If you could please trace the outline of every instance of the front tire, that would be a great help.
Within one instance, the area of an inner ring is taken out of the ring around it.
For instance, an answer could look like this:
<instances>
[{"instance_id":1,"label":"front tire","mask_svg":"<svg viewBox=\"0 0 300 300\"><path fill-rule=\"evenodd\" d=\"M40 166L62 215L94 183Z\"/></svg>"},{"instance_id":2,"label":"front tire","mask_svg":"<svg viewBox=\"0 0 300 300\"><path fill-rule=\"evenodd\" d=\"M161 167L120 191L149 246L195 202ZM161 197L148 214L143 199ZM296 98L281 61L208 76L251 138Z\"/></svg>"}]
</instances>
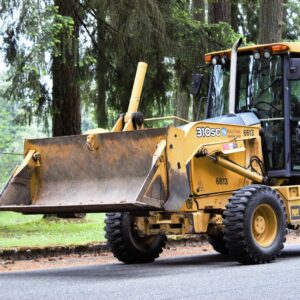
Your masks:
<instances>
[{"instance_id":1,"label":"front tire","mask_svg":"<svg viewBox=\"0 0 300 300\"><path fill-rule=\"evenodd\" d=\"M277 192L269 187L261 185L250 185L239 190L231 197L224 213L224 223L225 227L224 238L230 255L238 261L244 264L249 264L266 263L275 259L283 248L283 243L285 242L286 228L286 214L284 204Z\"/></svg>"},{"instance_id":2,"label":"front tire","mask_svg":"<svg viewBox=\"0 0 300 300\"><path fill-rule=\"evenodd\" d=\"M127 212L125 213L106 213L105 225L106 237L110 248L114 256L119 260L127 264L149 263L159 256L165 246L166 236L164 235L159 235L151 237L140 237L134 227L134 217Z\"/></svg>"},{"instance_id":3,"label":"front tire","mask_svg":"<svg viewBox=\"0 0 300 300\"><path fill-rule=\"evenodd\" d=\"M228 250L226 246L226 242L224 240L224 235L222 234L220 235L208 235L208 241L211 245L215 251L223 255L228 255Z\"/></svg>"}]
</instances>

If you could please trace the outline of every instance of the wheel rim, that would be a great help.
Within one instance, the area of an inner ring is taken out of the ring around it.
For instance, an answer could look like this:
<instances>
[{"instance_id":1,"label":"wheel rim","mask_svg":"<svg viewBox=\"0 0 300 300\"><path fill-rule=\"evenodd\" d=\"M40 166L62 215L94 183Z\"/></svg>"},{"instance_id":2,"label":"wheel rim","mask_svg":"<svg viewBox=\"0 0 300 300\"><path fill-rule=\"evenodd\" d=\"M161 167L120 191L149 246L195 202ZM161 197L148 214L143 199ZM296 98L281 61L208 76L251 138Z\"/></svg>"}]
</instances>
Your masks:
<instances>
[{"instance_id":1,"label":"wheel rim","mask_svg":"<svg viewBox=\"0 0 300 300\"><path fill-rule=\"evenodd\" d=\"M262 204L255 209L252 220L252 235L254 239L257 244L263 247L267 247L272 244L276 237L278 227L276 214L271 206L267 204Z\"/></svg>"},{"instance_id":2,"label":"wheel rim","mask_svg":"<svg viewBox=\"0 0 300 300\"><path fill-rule=\"evenodd\" d=\"M151 247L151 246L155 241L155 237L147 236L140 236L135 225L134 220L131 220L131 228L129 229L129 233L131 240L131 241L137 249L138 249L142 252L147 252Z\"/></svg>"}]
</instances>

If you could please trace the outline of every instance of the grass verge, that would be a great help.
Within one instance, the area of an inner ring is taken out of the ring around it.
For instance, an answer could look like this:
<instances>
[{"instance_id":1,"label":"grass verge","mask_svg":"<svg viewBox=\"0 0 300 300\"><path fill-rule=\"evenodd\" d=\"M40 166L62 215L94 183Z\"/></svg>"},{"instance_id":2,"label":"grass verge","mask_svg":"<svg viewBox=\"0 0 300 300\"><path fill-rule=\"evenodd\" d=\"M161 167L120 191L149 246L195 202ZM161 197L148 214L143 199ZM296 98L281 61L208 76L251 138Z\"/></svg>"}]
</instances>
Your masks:
<instances>
[{"instance_id":1,"label":"grass verge","mask_svg":"<svg viewBox=\"0 0 300 300\"><path fill-rule=\"evenodd\" d=\"M94 242L104 241L104 222L105 214L87 214L85 219L48 219L43 219L43 215L26 215L10 212L0 212L0 248L25 247L65 245L71 245L84 244Z\"/></svg>"}]
</instances>

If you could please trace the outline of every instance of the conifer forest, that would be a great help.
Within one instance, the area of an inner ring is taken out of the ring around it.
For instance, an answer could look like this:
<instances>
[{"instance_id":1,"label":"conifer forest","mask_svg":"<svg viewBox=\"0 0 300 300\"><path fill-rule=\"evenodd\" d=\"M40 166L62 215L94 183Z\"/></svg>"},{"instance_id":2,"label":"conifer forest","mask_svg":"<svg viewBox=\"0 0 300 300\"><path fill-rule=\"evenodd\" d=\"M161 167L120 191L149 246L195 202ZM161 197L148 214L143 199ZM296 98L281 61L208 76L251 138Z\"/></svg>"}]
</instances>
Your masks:
<instances>
[{"instance_id":1,"label":"conifer forest","mask_svg":"<svg viewBox=\"0 0 300 300\"><path fill-rule=\"evenodd\" d=\"M136 69L137 63L143 61L149 64L139 110L147 117L175 115L188 120L201 119L202 115L198 110L198 98L191 96L190 87L193 72L204 73L204 84L208 80L205 76L208 71L204 66L204 54L211 51L230 48L239 37L243 37L244 45L268 43L284 41L298 41L300 37L300 2L295 0L86 0L0 0L0 188L4 184L15 165L22 159L23 141L25 137L57 136L80 134L91 128L102 128L111 129L119 114L127 110ZM203 84L201 93L207 94L206 85Z\"/></svg>"}]
</instances>

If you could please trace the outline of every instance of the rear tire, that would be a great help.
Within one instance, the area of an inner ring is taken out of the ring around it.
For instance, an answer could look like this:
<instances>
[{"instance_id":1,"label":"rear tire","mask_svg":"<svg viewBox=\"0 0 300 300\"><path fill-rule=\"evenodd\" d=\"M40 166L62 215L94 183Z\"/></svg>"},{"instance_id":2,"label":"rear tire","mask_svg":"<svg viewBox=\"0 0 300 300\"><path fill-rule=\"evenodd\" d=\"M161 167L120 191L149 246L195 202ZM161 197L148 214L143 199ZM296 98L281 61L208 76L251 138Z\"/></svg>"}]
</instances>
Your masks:
<instances>
[{"instance_id":1,"label":"rear tire","mask_svg":"<svg viewBox=\"0 0 300 300\"><path fill-rule=\"evenodd\" d=\"M114 256L119 260L127 264L133 264L153 262L155 258L157 258L162 251L165 245L166 237L165 235L159 235L151 237L142 237L138 235L138 233L134 228L134 218L127 212L125 213L107 213L106 216L105 225L106 237L108 241L108 244Z\"/></svg>"},{"instance_id":2,"label":"rear tire","mask_svg":"<svg viewBox=\"0 0 300 300\"><path fill-rule=\"evenodd\" d=\"M261 185L250 185L239 190L231 197L224 213L224 223L225 227L224 238L230 255L238 261L244 264L249 264L266 263L275 259L283 248L283 243L285 242L286 228L286 214L284 204L277 192L269 187Z\"/></svg>"},{"instance_id":3,"label":"rear tire","mask_svg":"<svg viewBox=\"0 0 300 300\"><path fill-rule=\"evenodd\" d=\"M221 235L208 235L208 241L211 245L215 251L223 255L228 255L228 250L226 246L226 242L224 240L224 236L223 234Z\"/></svg>"}]
</instances>

